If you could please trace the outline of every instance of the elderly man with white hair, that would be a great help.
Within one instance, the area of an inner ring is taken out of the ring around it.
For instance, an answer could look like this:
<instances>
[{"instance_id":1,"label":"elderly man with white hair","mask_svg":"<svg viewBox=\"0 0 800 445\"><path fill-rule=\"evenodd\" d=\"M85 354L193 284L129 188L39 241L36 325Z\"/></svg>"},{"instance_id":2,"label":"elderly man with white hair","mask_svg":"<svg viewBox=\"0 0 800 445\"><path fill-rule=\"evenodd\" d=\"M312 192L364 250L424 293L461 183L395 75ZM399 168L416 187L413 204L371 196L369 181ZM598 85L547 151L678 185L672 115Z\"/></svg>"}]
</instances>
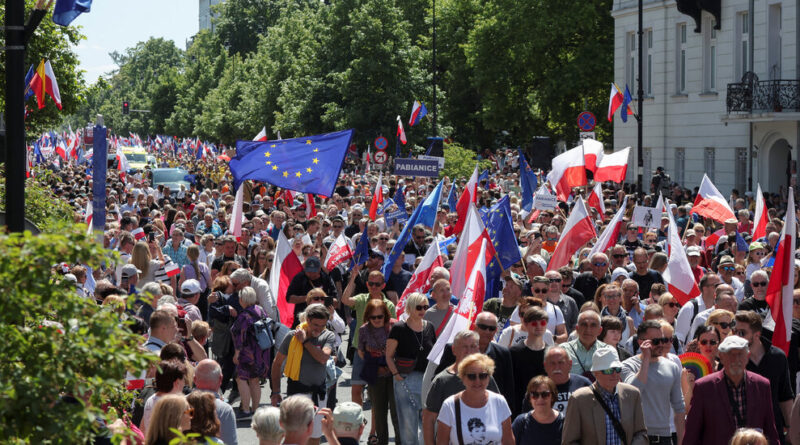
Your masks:
<instances>
[{"instance_id":1,"label":"elderly man with white hair","mask_svg":"<svg viewBox=\"0 0 800 445\"><path fill-rule=\"evenodd\" d=\"M258 303L266 312L269 317L274 320L279 320L279 313L276 302L274 298L267 282L260 278L253 276L248 269L241 268L234 271L230 277L236 292L247 286L251 287L255 290Z\"/></svg>"}]
</instances>

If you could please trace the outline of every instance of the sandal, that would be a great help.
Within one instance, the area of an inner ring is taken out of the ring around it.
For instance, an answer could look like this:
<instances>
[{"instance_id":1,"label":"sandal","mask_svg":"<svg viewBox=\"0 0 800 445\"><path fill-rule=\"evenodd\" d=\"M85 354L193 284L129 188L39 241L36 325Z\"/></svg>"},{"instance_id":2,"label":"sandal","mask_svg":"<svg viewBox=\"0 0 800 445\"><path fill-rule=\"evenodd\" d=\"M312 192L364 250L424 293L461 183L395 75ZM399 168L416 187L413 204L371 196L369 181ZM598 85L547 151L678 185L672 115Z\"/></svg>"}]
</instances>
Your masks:
<instances>
[{"instance_id":1,"label":"sandal","mask_svg":"<svg viewBox=\"0 0 800 445\"><path fill-rule=\"evenodd\" d=\"M367 443L370 445L378 445L378 438L377 434L370 434Z\"/></svg>"}]
</instances>

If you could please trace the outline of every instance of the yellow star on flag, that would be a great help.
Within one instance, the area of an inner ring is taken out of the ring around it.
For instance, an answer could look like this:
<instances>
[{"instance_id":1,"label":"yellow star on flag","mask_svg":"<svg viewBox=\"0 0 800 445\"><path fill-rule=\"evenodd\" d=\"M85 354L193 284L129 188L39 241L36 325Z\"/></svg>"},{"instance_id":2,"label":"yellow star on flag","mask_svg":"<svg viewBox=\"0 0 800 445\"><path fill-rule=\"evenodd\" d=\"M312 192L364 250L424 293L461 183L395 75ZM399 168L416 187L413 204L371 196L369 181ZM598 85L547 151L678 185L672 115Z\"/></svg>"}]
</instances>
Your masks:
<instances>
[{"instance_id":1,"label":"yellow star on flag","mask_svg":"<svg viewBox=\"0 0 800 445\"><path fill-rule=\"evenodd\" d=\"M309 139L307 139L306 142L306 144L312 144L312 141Z\"/></svg>"},{"instance_id":2,"label":"yellow star on flag","mask_svg":"<svg viewBox=\"0 0 800 445\"><path fill-rule=\"evenodd\" d=\"M276 147L276 144L270 144L272 145L269 147L274 148Z\"/></svg>"},{"instance_id":3,"label":"yellow star on flag","mask_svg":"<svg viewBox=\"0 0 800 445\"><path fill-rule=\"evenodd\" d=\"M271 165L272 163L272 161L268 161L267 160L266 165Z\"/></svg>"},{"instance_id":4,"label":"yellow star on flag","mask_svg":"<svg viewBox=\"0 0 800 445\"><path fill-rule=\"evenodd\" d=\"M275 165L271 168L274 170L278 170L278 167L279 166Z\"/></svg>"},{"instance_id":5,"label":"yellow star on flag","mask_svg":"<svg viewBox=\"0 0 800 445\"><path fill-rule=\"evenodd\" d=\"M309 174L310 172L311 174L312 170L310 167L306 169Z\"/></svg>"},{"instance_id":6,"label":"yellow star on flag","mask_svg":"<svg viewBox=\"0 0 800 445\"><path fill-rule=\"evenodd\" d=\"M312 160L314 164L318 164L319 160L318 158L313 158Z\"/></svg>"},{"instance_id":7,"label":"yellow star on flag","mask_svg":"<svg viewBox=\"0 0 800 445\"><path fill-rule=\"evenodd\" d=\"M283 174L284 177L288 177L288 172L286 171L284 171Z\"/></svg>"},{"instance_id":8,"label":"yellow star on flag","mask_svg":"<svg viewBox=\"0 0 800 445\"><path fill-rule=\"evenodd\" d=\"M313 152L315 152L315 153L319 151L319 149L318 148L314 148Z\"/></svg>"},{"instance_id":9,"label":"yellow star on flag","mask_svg":"<svg viewBox=\"0 0 800 445\"><path fill-rule=\"evenodd\" d=\"M268 151L264 153L265 157L270 157L271 155L272 154Z\"/></svg>"}]
</instances>

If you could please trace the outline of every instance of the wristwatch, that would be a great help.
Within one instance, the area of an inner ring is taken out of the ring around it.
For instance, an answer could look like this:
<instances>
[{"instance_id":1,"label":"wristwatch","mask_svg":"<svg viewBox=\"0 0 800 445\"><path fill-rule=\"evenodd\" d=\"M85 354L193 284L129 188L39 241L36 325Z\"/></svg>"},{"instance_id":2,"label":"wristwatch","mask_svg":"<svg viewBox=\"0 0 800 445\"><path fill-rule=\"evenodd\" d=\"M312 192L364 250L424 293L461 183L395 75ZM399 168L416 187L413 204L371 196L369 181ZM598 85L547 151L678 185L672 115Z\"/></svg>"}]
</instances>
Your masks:
<instances>
[{"instance_id":1,"label":"wristwatch","mask_svg":"<svg viewBox=\"0 0 800 445\"><path fill-rule=\"evenodd\" d=\"M188 336L190 337L182 337L183 341L192 341L194 339L193 336Z\"/></svg>"}]
</instances>

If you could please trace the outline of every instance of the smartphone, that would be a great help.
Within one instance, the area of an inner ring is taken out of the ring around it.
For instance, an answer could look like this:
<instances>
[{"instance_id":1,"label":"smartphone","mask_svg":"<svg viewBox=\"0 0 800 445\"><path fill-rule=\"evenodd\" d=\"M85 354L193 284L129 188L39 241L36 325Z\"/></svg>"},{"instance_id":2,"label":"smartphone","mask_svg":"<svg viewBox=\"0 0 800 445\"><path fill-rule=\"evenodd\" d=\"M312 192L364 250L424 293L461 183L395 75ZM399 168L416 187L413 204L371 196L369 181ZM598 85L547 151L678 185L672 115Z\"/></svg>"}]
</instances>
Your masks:
<instances>
[{"instance_id":1,"label":"smartphone","mask_svg":"<svg viewBox=\"0 0 800 445\"><path fill-rule=\"evenodd\" d=\"M152 232L148 234L148 242L154 242L155 240L155 233Z\"/></svg>"},{"instance_id":2,"label":"smartphone","mask_svg":"<svg viewBox=\"0 0 800 445\"><path fill-rule=\"evenodd\" d=\"M324 305L325 307L329 307L333 305L334 303L334 297L332 296L326 296L324 300Z\"/></svg>"}]
</instances>

